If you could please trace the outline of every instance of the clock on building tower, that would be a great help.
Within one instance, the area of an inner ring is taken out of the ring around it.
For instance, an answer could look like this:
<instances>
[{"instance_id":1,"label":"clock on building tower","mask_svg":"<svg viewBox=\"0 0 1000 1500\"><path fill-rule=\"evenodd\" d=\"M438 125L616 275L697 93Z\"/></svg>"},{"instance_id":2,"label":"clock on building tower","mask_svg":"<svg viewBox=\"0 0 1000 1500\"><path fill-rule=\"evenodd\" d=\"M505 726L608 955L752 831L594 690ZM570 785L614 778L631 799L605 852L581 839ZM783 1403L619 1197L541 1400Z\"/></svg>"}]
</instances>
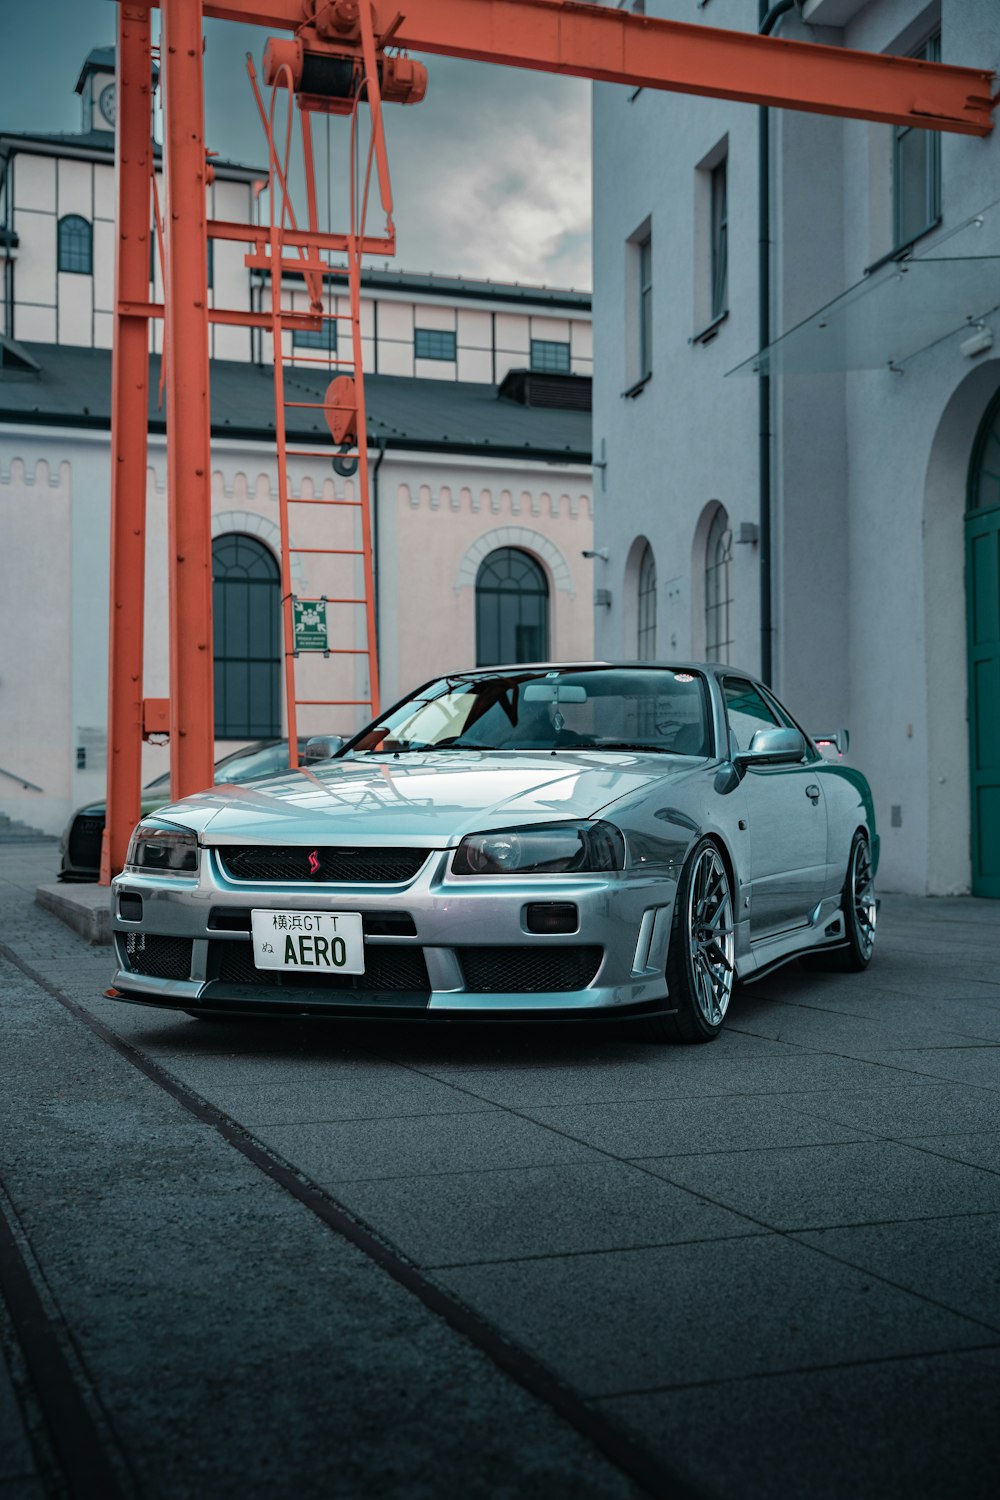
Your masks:
<instances>
[{"instance_id":1,"label":"clock on building tower","mask_svg":"<svg viewBox=\"0 0 1000 1500\"><path fill-rule=\"evenodd\" d=\"M98 99L98 103L101 114L108 125L113 127L115 122L116 102L116 91L114 83L110 83L101 90Z\"/></svg>"}]
</instances>

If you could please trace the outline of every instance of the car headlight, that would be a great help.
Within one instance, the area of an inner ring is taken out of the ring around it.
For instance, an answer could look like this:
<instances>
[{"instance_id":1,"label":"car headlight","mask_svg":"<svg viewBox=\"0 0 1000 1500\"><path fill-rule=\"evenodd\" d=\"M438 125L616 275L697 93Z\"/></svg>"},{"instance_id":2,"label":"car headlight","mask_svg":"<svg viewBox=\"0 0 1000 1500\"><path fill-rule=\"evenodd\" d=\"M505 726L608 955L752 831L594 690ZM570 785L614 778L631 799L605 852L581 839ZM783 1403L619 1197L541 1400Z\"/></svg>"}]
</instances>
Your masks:
<instances>
[{"instance_id":1,"label":"car headlight","mask_svg":"<svg viewBox=\"0 0 1000 1500\"><path fill-rule=\"evenodd\" d=\"M198 868L198 842L196 833L165 821L145 819L137 825L131 838L126 857L126 870L140 872L157 871L175 874L197 873Z\"/></svg>"},{"instance_id":2,"label":"car headlight","mask_svg":"<svg viewBox=\"0 0 1000 1500\"><path fill-rule=\"evenodd\" d=\"M554 874L619 870L624 868L625 840L617 828L603 821L554 823L468 835L463 839L456 852L451 872L458 876Z\"/></svg>"}]
</instances>

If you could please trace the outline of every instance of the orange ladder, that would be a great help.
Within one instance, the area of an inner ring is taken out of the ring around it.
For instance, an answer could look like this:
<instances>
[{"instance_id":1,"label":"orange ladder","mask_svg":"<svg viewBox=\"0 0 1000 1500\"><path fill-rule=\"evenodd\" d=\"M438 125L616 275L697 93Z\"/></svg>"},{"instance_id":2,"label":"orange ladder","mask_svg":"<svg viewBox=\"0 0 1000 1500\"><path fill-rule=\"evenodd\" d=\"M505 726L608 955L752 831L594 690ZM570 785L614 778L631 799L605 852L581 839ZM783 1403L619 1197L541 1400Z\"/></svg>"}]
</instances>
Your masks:
<instances>
[{"instance_id":1,"label":"orange ladder","mask_svg":"<svg viewBox=\"0 0 1000 1500\"><path fill-rule=\"evenodd\" d=\"M377 73L371 46L371 70L366 66L351 115L351 223L348 233L337 238L346 256L349 312L333 311L334 293L323 305L323 286L332 269L312 246L302 244L288 195L288 142L282 164L276 149L273 126L275 83L271 111L266 113L251 61L248 66L269 146L269 252L264 258L271 277L270 331L272 336L280 535L284 684L290 766L298 767L299 708L365 708L364 720L377 715L379 702L376 613L361 321L361 260L365 243L364 224L373 163L376 159L389 241L394 239ZM340 513L356 516L349 545L299 545L292 542L290 507L325 507L332 523ZM335 472L346 476L356 464L356 494L335 497L294 495L289 462L302 459L333 461ZM332 432L338 424L350 433L350 441L327 447L288 446L288 411L322 411ZM304 354L293 345L286 353L285 336L307 321L312 328L350 326L351 358L341 357L339 337L328 353ZM314 569L335 559L355 559L352 584L343 585L344 568L332 563L333 580L329 590L300 596L293 589L293 559L309 555ZM330 376L351 374L353 390L342 380L337 392L332 379L322 400L288 399L289 366L321 366ZM299 99L308 204L310 237L330 241L318 233L313 152L309 112L318 101ZM363 100L370 107L371 127L364 191L359 208L353 160L358 107ZM300 693L300 674L314 684L322 679L313 667L303 670L302 657L318 657L341 668L335 679L341 694L320 696L315 686ZM304 276L310 295L310 318L283 303L282 272ZM344 689L345 668L352 661L363 669L354 675L355 687ZM328 723L323 732L348 734L356 725ZM308 643L296 624L313 626L313 639ZM295 236L294 250L286 245L286 226Z\"/></svg>"}]
</instances>

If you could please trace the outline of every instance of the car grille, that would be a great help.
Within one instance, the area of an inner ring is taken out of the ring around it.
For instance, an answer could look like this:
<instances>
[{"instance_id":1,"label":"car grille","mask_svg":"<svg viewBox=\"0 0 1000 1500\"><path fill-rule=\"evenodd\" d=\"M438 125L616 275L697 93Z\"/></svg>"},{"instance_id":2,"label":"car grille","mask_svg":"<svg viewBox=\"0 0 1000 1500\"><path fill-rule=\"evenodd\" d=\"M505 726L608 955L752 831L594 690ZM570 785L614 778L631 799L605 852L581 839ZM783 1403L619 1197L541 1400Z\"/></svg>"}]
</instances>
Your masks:
<instances>
[{"instance_id":1,"label":"car grille","mask_svg":"<svg viewBox=\"0 0 1000 1500\"><path fill-rule=\"evenodd\" d=\"M103 816L90 815L76 817L70 829L67 852L69 862L73 867L98 870L100 866L102 837L105 821Z\"/></svg>"},{"instance_id":2,"label":"car grille","mask_svg":"<svg viewBox=\"0 0 1000 1500\"><path fill-rule=\"evenodd\" d=\"M217 853L225 873L234 880L263 882L358 883L400 883L414 877L428 857L429 850L405 848L319 848L312 850L305 846L245 846L241 847L218 847ZM315 874L309 867L314 854L318 863Z\"/></svg>"},{"instance_id":3,"label":"car grille","mask_svg":"<svg viewBox=\"0 0 1000 1500\"><path fill-rule=\"evenodd\" d=\"M188 938L130 932L117 935L118 952L123 964L132 972L150 977L186 980L190 978L192 958L192 940Z\"/></svg>"},{"instance_id":4,"label":"car grille","mask_svg":"<svg viewBox=\"0 0 1000 1500\"><path fill-rule=\"evenodd\" d=\"M209 947L209 975L225 983L282 988L334 989L340 991L429 991L430 986L422 947L414 946L377 945L365 947L365 973L360 975L309 972L300 974L291 971L259 969L254 965L252 944L234 941L211 941Z\"/></svg>"},{"instance_id":5,"label":"car grille","mask_svg":"<svg viewBox=\"0 0 1000 1500\"><path fill-rule=\"evenodd\" d=\"M586 988L596 975L603 957L603 949L598 946L538 946L516 947L468 947L456 949L467 989L476 992L541 992L574 991Z\"/></svg>"}]
</instances>

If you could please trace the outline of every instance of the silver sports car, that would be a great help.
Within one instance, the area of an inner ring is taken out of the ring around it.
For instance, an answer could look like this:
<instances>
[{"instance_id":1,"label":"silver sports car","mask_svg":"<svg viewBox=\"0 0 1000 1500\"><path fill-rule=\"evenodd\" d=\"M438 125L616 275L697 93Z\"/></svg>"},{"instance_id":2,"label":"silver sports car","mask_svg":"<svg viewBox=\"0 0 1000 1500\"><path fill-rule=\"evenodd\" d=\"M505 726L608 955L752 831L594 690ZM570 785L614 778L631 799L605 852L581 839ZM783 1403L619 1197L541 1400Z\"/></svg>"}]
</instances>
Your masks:
<instances>
[{"instance_id":1,"label":"silver sports car","mask_svg":"<svg viewBox=\"0 0 1000 1500\"><path fill-rule=\"evenodd\" d=\"M870 787L858 771L825 759L768 688L728 665L592 664L496 667L439 678L413 692L347 743L329 741L330 759L247 786L220 786L163 808L138 824L112 897L117 968L111 993L124 1000L178 1008L202 1018L251 1013L498 1019L642 1017L650 1037L707 1042L721 1029L736 980L752 980L796 955L824 967L862 971L871 959L875 940L878 845Z\"/></svg>"}]
</instances>

